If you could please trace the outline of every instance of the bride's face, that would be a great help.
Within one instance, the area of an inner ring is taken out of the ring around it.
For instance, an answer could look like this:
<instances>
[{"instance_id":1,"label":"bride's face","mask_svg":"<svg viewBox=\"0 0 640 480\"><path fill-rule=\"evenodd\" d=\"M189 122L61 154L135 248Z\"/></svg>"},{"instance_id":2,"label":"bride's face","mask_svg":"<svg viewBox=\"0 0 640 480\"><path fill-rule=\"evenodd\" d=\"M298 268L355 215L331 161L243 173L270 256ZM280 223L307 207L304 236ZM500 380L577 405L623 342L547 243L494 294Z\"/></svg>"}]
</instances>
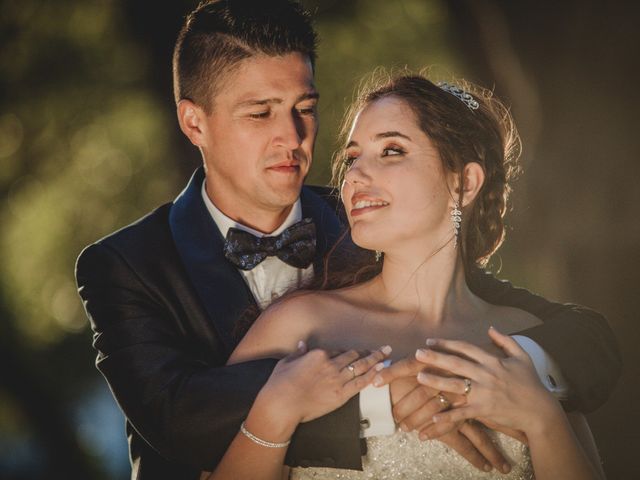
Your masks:
<instances>
[{"instance_id":1,"label":"bride's face","mask_svg":"<svg viewBox=\"0 0 640 480\"><path fill-rule=\"evenodd\" d=\"M450 217L450 209L454 202L451 193L455 174L445 171L438 152L429 138L418 126L414 113L403 100L390 96L373 102L363 109L356 118L350 133L344 157L349 166L342 188L342 196L351 228L354 242L364 248L383 251L389 253L395 249L428 251L436 248L453 235L453 226Z\"/></svg>"}]
</instances>

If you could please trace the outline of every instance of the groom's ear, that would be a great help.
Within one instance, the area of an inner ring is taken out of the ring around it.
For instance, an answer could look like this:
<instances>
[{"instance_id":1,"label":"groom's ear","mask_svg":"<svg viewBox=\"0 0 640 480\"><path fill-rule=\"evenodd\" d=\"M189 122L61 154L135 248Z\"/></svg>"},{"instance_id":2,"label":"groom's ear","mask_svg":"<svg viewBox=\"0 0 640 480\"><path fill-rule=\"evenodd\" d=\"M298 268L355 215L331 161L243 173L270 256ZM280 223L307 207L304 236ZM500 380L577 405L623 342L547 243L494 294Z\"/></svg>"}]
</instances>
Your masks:
<instances>
[{"instance_id":1,"label":"groom's ear","mask_svg":"<svg viewBox=\"0 0 640 480\"><path fill-rule=\"evenodd\" d=\"M485 174L484 170L480 164L476 162L469 162L464 167L462 174L463 189L462 202L463 207L472 203L478 194L484 183L485 178Z\"/></svg>"},{"instance_id":2,"label":"groom's ear","mask_svg":"<svg viewBox=\"0 0 640 480\"><path fill-rule=\"evenodd\" d=\"M179 101L177 108L177 114L180 127L182 131L192 143L194 145L201 148L204 144L203 132L204 122L206 115L202 108L189 100L184 99Z\"/></svg>"}]
</instances>

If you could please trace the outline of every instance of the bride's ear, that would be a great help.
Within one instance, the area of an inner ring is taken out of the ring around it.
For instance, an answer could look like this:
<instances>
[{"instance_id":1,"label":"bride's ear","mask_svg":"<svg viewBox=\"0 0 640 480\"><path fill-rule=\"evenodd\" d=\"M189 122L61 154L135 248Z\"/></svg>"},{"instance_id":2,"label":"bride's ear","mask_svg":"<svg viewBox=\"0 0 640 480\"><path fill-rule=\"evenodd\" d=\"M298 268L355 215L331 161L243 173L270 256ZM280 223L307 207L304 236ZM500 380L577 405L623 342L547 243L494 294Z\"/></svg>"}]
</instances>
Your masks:
<instances>
[{"instance_id":1,"label":"bride's ear","mask_svg":"<svg viewBox=\"0 0 640 480\"><path fill-rule=\"evenodd\" d=\"M463 189L462 200L462 208L472 203L481 189L485 179L485 174L484 170L480 164L476 162L469 162L464 167L462 174Z\"/></svg>"}]
</instances>

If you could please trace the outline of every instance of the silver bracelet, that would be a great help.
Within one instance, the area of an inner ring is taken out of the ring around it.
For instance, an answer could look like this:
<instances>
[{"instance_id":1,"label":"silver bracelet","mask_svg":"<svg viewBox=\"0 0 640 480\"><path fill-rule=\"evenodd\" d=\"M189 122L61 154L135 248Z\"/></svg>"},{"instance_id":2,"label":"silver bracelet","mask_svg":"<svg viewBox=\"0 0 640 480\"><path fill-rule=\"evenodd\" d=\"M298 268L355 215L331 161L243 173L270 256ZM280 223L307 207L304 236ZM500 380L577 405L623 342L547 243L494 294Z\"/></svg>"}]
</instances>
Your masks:
<instances>
[{"instance_id":1,"label":"silver bracelet","mask_svg":"<svg viewBox=\"0 0 640 480\"><path fill-rule=\"evenodd\" d=\"M276 443L267 441L260 438L256 436L247 430L243 421L240 427L240 431L248 438L255 443L264 447L273 448L282 448L286 447L290 444L290 440L284 442Z\"/></svg>"}]
</instances>

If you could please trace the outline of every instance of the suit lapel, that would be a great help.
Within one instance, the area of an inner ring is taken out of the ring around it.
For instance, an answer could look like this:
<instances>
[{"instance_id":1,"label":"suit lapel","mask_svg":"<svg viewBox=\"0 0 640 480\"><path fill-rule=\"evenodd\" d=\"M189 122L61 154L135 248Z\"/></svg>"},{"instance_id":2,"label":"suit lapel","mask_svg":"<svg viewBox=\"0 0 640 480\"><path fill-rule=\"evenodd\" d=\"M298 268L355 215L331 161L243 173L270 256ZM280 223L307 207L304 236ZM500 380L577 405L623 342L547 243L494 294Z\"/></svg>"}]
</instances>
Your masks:
<instances>
[{"instance_id":1,"label":"suit lapel","mask_svg":"<svg viewBox=\"0 0 640 480\"><path fill-rule=\"evenodd\" d=\"M196 170L189 183L173 203L169 216L170 228L179 253L188 275L227 350L227 354L231 353L238 343L232 336L235 320L251 305L256 305L254 298L238 270L223 255L224 239L202 200L201 189L205 170L201 167ZM301 202L303 218L311 217L316 225L317 239L317 249L314 265L315 272L322 272L322 257L339 236L341 227L337 216L323 198L304 186L301 193Z\"/></svg>"},{"instance_id":2,"label":"suit lapel","mask_svg":"<svg viewBox=\"0 0 640 480\"><path fill-rule=\"evenodd\" d=\"M224 239L202 200L201 189L204 178L204 171L201 166L194 174L184 191L176 198L170 212L169 221L172 234L178 250L189 277L227 350L227 355L232 352L237 343L232 334L235 321L246 308L256 302L241 275L235 267L225 259L223 253Z\"/></svg>"},{"instance_id":3,"label":"suit lapel","mask_svg":"<svg viewBox=\"0 0 640 480\"><path fill-rule=\"evenodd\" d=\"M321 273L323 268L323 259L324 255L328 250L337 240L341 232L341 225L336 214L324 199L307 187L303 187L300 198L301 202L303 218L309 217L313 219L316 226L317 241L316 244L316 255L314 261L314 269L317 274Z\"/></svg>"}]
</instances>

